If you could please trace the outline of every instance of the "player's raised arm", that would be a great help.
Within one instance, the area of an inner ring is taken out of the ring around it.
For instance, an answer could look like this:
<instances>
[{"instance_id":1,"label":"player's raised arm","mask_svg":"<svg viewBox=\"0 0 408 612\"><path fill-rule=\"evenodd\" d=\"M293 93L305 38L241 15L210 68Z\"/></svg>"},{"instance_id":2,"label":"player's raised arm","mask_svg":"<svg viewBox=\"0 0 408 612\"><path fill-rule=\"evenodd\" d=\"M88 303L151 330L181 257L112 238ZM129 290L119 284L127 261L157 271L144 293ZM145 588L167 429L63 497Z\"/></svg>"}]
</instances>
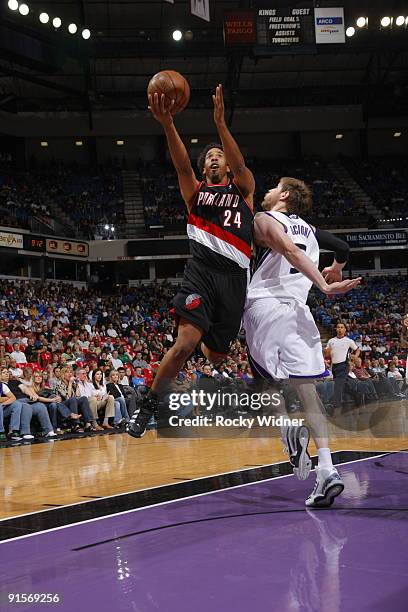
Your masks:
<instances>
[{"instance_id":1,"label":"player's raised arm","mask_svg":"<svg viewBox=\"0 0 408 612\"><path fill-rule=\"evenodd\" d=\"M350 251L348 243L327 231L317 228L315 230L315 236L320 248L323 249L334 252L335 257L332 265L327 267L322 271L322 275L328 283L342 280L342 271L348 260Z\"/></svg>"},{"instance_id":2,"label":"player's raised arm","mask_svg":"<svg viewBox=\"0 0 408 612\"><path fill-rule=\"evenodd\" d=\"M177 173L181 194L188 207L197 189L198 182L194 172L186 149L180 137L174 124L171 109L175 102L173 99L170 107L166 106L164 93L160 96L156 93L148 96L149 102L149 109L152 113L154 117L163 127L166 136L171 158Z\"/></svg>"},{"instance_id":3,"label":"player's raised arm","mask_svg":"<svg viewBox=\"0 0 408 612\"><path fill-rule=\"evenodd\" d=\"M245 164L245 160L241 152L237 143L228 128L225 121L225 113L222 86L221 84L216 87L216 92L213 96L214 108L214 119L223 147L227 162L234 176L234 181L244 197L250 200L249 204L252 204L252 199L255 188L255 180L252 173Z\"/></svg>"},{"instance_id":4,"label":"player's raised arm","mask_svg":"<svg viewBox=\"0 0 408 612\"><path fill-rule=\"evenodd\" d=\"M320 289L323 293L330 294L336 294L345 293L356 287L361 281L361 277L354 279L328 284L316 266L305 254L301 249L297 247L287 235L282 224L263 213L259 213L255 216L254 223L254 241L260 246L270 248L282 255L288 260L290 264L303 274Z\"/></svg>"}]
</instances>

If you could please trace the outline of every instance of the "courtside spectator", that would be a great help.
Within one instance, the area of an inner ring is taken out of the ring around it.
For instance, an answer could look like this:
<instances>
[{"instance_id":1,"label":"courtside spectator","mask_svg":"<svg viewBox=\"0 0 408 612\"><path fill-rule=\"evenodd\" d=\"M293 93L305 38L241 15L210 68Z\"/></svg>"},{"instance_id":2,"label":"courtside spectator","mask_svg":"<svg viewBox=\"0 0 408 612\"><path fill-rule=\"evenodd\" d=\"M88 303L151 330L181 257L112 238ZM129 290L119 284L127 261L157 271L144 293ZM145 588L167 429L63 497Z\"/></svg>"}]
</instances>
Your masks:
<instances>
[{"instance_id":1,"label":"courtside spectator","mask_svg":"<svg viewBox=\"0 0 408 612\"><path fill-rule=\"evenodd\" d=\"M106 387L107 393L113 397L115 402L115 420L114 425L118 425L129 422L130 418L127 406L128 406L128 402L126 396L126 391L123 385L119 384L119 375L117 370L110 371L108 381ZM118 421L118 405L119 407L119 412L120 418Z\"/></svg>"},{"instance_id":2,"label":"courtside spectator","mask_svg":"<svg viewBox=\"0 0 408 612\"><path fill-rule=\"evenodd\" d=\"M18 441L22 439L19 433L22 405L16 401L16 397L11 391L6 382L2 382L4 376L4 380L9 380L9 374L7 368L2 368L0 380L0 440L5 440L6 438L4 423L4 418L10 418L9 432L8 437L11 441Z\"/></svg>"},{"instance_id":3,"label":"courtside spectator","mask_svg":"<svg viewBox=\"0 0 408 612\"><path fill-rule=\"evenodd\" d=\"M109 423L109 418L115 418L115 412L114 399L112 395L108 394L104 380L104 372L100 369L92 371L92 380L93 390L92 395L89 399L91 408L93 411L94 415L98 415L99 411L103 411L104 416L102 426L103 429L112 429L112 427ZM79 370L78 375L78 380L81 381L82 375L82 370Z\"/></svg>"},{"instance_id":4,"label":"courtside spectator","mask_svg":"<svg viewBox=\"0 0 408 612\"><path fill-rule=\"evenodd\" d=\"M402 392L403 386L404 381L401 372L397 369L397 365L393 362L390 362L389 366L388 367L387 378L397 385L398 391L398 392L402 395L400 396L405 398L405 396Z\"/></svg>"},{"instance_id":5,"label":"courtside spectator","mask_svg":"<svg viewBox=\"0 0 408 612\"><path fill-rule=\"evenodd\" d=\"M70 427L75 429L77 422L80 418L80 415L71 411L69 407L64 404L61 396L57 395L54 391L46 388L44 384L44 374L40 371L33 372L33 380L31 388L38 397L38 400L46 405L54 430L59 434L63 433L59 425L62 420L71 421Z\"/></svg>"},{"instance_id":6,"label":"courtside spectator","mask_svg":"<svg viewBox=\"0 0 408 612\"><path fill-rule=\"evenodd\" d=\"M16 398L17 401L21 402L24 406L22 410L27 417L30 424L33 416L37 418L42 432L45 437L50 438L56 437L57 435L54 431L45 405L39 401L38 396L33 390L31 386L23 384L20 380L16 379L10 378L8 384L9 388ZM28 439L31 434L30 428L26 426L26 422L21 421L21 434L24 439Z\"/></svg>"},{"instance_id":7,"label":"courtside spectator","mask_svg":"<svg viewBox=\"0 0 408 612\"><path fill-rule=\"evenodd\" d=\"M353 356L351 360L352 366L351 370L361 385L359 385L361 392L368 401L373 401L379 399L373 382L370 375L367 370L363 367L361 357Z\"/></svg>"},{"instance_id":8,"label":"courtside spectator","mask_svg":"<svg viewBox=\"0 0 408 612\"><path fill-rule=\"evenodd\" d=\"M70 411L70 413L76 414L80 413L82 415L85 422L85 431L95 431L102 430L94 419L87 397L81 396L71 367L68 366L61 368L59 380L54 391L61 397L63 403ZM81 433L84 431L78 424L75 424L75 430Z\"/></svg>"}]
</instances>

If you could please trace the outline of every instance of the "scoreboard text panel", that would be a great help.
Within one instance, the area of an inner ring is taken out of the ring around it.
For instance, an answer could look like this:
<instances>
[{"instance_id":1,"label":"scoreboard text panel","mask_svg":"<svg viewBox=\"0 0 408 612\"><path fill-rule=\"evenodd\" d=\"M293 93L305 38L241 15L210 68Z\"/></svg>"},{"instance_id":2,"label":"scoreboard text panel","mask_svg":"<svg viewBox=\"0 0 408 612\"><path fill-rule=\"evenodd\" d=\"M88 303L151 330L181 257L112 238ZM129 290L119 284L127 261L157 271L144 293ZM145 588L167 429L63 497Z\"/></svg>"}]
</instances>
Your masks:
<instances>
[{"instance_id":1,"label":"scoreboard text panel","mask_svg":"<svg viewBox=\"0 0 408 612\"><path fill-rule=\"evenodd\" d=\"M295 52L301 48L313 48L315 44L314 11L312 6L307 6L307 1L303 6L289 7L280 7L275 3L270 1L264 3L256 9L257 43L259 48L268 49L275 52L284 51L288 51Z\"/></svg>"}]
</instances>

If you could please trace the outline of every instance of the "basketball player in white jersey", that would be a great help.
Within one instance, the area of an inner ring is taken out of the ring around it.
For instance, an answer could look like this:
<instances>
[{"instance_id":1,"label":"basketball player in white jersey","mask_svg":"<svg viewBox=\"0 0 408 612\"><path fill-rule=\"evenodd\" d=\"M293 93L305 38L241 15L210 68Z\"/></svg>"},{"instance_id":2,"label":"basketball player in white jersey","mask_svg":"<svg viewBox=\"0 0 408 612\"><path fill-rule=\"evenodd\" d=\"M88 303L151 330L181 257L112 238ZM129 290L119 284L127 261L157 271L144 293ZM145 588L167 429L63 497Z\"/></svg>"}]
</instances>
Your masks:
<instances>
[{"instance_id":1,"label":"basketball player in white jersey","mask_svg":"<svg viewBox=\"0 0 408 612\"><path fill-rule=\"evenodd\" d=\"M327 232L319 231L321 240L317 240L315 230L298 215L311 207L311 192L303 182L293 178L283 177L277 186L266 194L262 205L264 212L256 214L254 221L254 240L256 247L244 313L244 324L250 359L254 375L272 383L288 378L295 387L306 413L306 418L318 450L317 478L315 488L306 501L307 506L329 506L345 487L332 463L328 440L327 422L322 405L313 380L326 375L320 335L306 302L310 288L314 284L325 294L345 293L358 285L361 279L347 280L329 284L318 270L319 246L336 252L343 243ZM305 479L310 472L311 462L307 449L309 435L307 427L297 428L287 428L283 433L295 472L300 479ZM324 270L327 280L341 278L341 270L345 262L334 261L334 265Z\"/></svg>"}]
</instances>

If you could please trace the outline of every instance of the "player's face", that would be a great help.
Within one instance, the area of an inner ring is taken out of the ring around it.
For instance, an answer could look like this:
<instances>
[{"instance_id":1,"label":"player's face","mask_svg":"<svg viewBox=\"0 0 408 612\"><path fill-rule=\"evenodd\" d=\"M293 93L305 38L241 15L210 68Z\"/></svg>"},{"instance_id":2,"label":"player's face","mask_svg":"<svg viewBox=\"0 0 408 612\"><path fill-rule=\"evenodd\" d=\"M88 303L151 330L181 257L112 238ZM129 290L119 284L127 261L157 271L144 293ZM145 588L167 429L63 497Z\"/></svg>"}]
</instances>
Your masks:
<instances>
[{"instance_id":1,"label":"player's face","mask_svg":"<svg viewBox=\"0 0 408 612\"><path fill-rule=\"evenodd\" d=\"M281 182L277 186L271 189L265 194L264 199L262 203L262 208L265 210L271 210L279 201L281 197L282 191L283 193Z\"/></svg>"},{"instance_id":2,"label":"player's face","mask_svg":"<svg viewBox=\"0 0 408 612\"><path fill-rule=\"evenodd\" d=\"M229 170L224 153L221 149L217 148L213 148L208 151L206 155L204 167L204 172L207 182L214 184L222 183L225 179Z\"/></svg>"}]
</instances>

